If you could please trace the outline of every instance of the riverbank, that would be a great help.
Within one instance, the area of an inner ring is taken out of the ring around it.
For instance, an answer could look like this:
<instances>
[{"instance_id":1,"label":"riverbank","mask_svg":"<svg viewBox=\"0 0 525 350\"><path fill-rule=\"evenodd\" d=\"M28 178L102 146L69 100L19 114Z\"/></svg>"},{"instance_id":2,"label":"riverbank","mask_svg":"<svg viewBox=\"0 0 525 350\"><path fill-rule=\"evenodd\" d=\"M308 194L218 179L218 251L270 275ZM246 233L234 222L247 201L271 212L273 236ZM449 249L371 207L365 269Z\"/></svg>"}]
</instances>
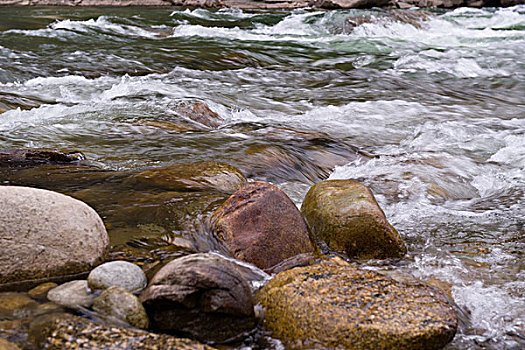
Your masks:
<instances>
[{"instance_id":1,"label":"riverbank","mask_svg":"<svg viewBox=\"0 0 525 350\"><path fill-rule=\"evenodd\" d=\"M381 7L407 9L415 7L426 8L490 7L506 7L524 4L525 0L0 0L0 6L124 6L151 6L155 7L168 6L176 6L192 8L228 8L251 9L291 9L311 7L330 9L341 9Z\"/></svg>"}]
</instances>

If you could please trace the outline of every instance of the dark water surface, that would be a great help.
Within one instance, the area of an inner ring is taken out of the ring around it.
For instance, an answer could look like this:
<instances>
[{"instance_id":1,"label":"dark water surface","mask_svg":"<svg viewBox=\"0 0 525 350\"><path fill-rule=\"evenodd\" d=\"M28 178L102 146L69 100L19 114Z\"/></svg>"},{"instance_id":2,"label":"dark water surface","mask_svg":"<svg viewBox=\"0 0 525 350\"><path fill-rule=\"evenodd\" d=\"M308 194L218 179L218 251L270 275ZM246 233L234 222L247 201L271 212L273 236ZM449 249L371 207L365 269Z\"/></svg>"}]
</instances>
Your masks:
<instances>
[{"instance_id":1,"label":"dark water surface","mask_svg":"<svg viewBox=\"0 0 525 350\"><path fill-rule=\"evenodd\" d=\"M142 8L0 8L0 112L0 148L46 148L83 151L90 161L80 165L90 169L88 180L67 182L69 170L51 169L52 179L43 179L37 171L3 175L4 183L26 183L65 192L92 204L107 222L113 244L119 245L142 236L167 235L181 246L196 250L214 249L197 227L161 225L133 220L138 202L149 199L148 205L164 206L163 193L130 192L118 177L143 168L197 160L220 160L240 167L250 178L270 181L284 190L299 206L310 185L325 178L355 178L370 186L390 220L408 244L409 254L396 268L426 280L438 280L448 283L466 322L448 349L525 349L525 6L500 9L465 9L421 15L411 24L399 20L399 16L380 10L320 11L307 9L298 11L183 10ZM181 213L176 203L166 210L181 221L185 215L206 215L226 198L216 193L186 204L184 194L176 198L188 209ZM204 102L223 119L217 128L188 118L180 109L195 102ZM162 258L181 253L166 243L155 251ZM369 18L354 28L346 18L350 16ZM135 240L134 246L151 244L146 240Z\"/></svg>"}]
</instances>

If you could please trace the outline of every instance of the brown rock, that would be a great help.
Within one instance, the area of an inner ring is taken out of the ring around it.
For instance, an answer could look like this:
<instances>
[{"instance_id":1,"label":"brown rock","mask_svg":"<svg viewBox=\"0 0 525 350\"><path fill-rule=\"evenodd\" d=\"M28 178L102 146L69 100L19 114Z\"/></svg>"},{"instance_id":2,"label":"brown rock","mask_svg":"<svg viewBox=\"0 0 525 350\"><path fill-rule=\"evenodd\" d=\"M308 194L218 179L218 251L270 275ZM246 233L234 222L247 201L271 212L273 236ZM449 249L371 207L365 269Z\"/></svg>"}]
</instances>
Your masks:
<instances>
[{"instance_id":1,"label":"brown rock","mask_svg":"<svg viewBox=\"0 0 525 350\"><path fill-rule=\"evenodd\" d=\"M20 149L13 149L9 150L0 151L0 164L36 163L68 163L74 161L84 160L85 156L80 152L77 151L65 153L61 151L55 150Z\"/></svg>"},{"instance_id":2,"label":"brown rock","mask_svg":"<svg viewBox=\"0 0 525 350\"><path fill-rule=\"evenodd\" d=\"M0 350L20 350L20 349L17 345L10 342L4 339L0 338Z\"/></svg>"},{"instance_id":3,"label":"brown rock","mask_svg":"<svg viewBox=\"0 0 525 350\"><path fill-rule=\"evenodd\" d=\"M47 295L48 291L58 286L56 283L52 282L47 282L42 284L41 284L32 289L28 291L29 296L30 296L37 299L45 299Z\"/></svg>"},{"instance_id":4,"label":"brown rock","mask_svg":"<svg viewBox=\"0 0 525 350\"><path fill-rule=\"evenodd\" d=\"M202 125L212 128L216 128L220 126L223 120L217 113L212 111L208 105L202 102L195 102L191 107L187 105L183 105L178 108L177 111L186 117ZM197 3L201 2L205 4L216 3L221 3L217 0L185 0L186 3L193 1ZM219 6L208 6L204 5L204 7L217 7ZM196 5L195 7L203 7L203 6ZM191 4L186 6L192 6Z\"/></svg>"},{"instance_id":5,"label":"brown rock","mask_svg":"<svg viewBox=\"0 0 525 350\"><path fill-rule=\"evenodd\" d=\"M249 262L262 269L267 269L290 257L303 253L309 253L315 250L309 238L306 225L294 203L278 188L266 182L258 181L248 183L230 197L213 215L211 221L212 228L217 236L223 241L237 259Z\"/></svg>"},{"instance_id":6,"label":"brown rock","mask_svg":"<svg viewBox=\"0 0 525 350\"><path fill-rule=\"evenodd\" d=\"M310 228L311 232L316 239L323 241L334 251L347 254L350 258L365 259L401 258L406 252L406 246L396 230L390 225L369 188L354 180L325 180L312 187L305 197L301 210Z\"/></svg>"},{"instance_id":7,"label":"brown rock","mask_svg":"<svg viewBox=\"0 0 525 350\"><path fill-rule=\"evenodd\" d=\"M160 269L140 296L140 300L144 305L149 316L153 328L160 331L183 335L207 341L224 341L254 328L256 324L250 287L233 263L215 254L204 254L200 253L175 259Z\"/></svg>"},{"instance_id":8,"label":"brown rock","mask_svg":"<svg viewBox=\"0 0 525 350\"><path fill-rule=\"evenodd\" d=\"M216 191L230 193L234 192L242 186L246 181L246 179L240 170L230 165L223 163L211 161L202 161L191 163L181 163L163 167L147 170L139 173L132 177L130 181L149 186L178 191Z\"/></svg>"},{"instance_id":9,"label":"brown rock","mask_svg":"<svg viewBox=\"0 0 525 350\"><path fill-rule=\"evenodd\" d=\"M359 269L353 266L324 263L320 265L296 268L279 274L266 285L258 294L257 301L262 304L265 310L265 327L273 332L272 336L283 339L287 348L374 349L439 349L446 345L454 336L457 327L458 319L452 306L440 291L423 283L403 283L373 271Z\"/></svg>"},{"instance_id":10,"label":"brown rock","mask_svg":"<svg viewBox=\"0 0 525 350\"><path fill-rule=\"evenodd\" d=\"M100 349L123 350L169 350L173 349L188 350L212 350L212 348L189 339L175 338L167 335L150 333L142 330L104 325L89 320L85 318L64 314L50 314L38 318L32 321L29 332L29 339L36 349Z\"/></svg>"},{"instance_id":11,"label":"brown rock","mask_svg":"<svg viewBox=\"0 0 525 350\"><path fill-rule=\"evenodd\" d=\"M136 296L123 287L112 286L105 290L94 300L93 309L100 314L110 317L110 320L113 319L124 322L134 327L142 329L147 329L149 325L148 317L143 306Z\"/></svg>"},{"instance_id":12,"label":"brown rock","mask_svg":"<svg viewBox=\"0 0 525 350\"><path fill-rule=\"evenodd\" d=\"M339 9L360 8L364 8L381 7L389 4L390 0L314 0L313 4L315 7L332 9Z\"/></svg>"}]
</instances>

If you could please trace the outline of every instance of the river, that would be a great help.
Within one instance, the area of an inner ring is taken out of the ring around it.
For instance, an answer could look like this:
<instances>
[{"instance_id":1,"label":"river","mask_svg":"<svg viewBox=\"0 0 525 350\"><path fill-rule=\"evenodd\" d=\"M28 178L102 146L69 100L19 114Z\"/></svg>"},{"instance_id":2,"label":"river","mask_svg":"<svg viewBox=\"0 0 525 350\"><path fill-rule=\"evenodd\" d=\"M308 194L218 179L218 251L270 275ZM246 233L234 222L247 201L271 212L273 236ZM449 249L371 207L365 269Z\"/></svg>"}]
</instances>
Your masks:
<instances>
[{"instance_id":1,"label":"river","mask_svg":"<svg viewBox=\"0 0 525 350\"><path fill-rule=\"evenodd\" d=\"M425 280L437 280L449 285L463 322L449 349L525 349L525 6L496 9L463 8L422 14L413 24L383 10L322 11L313 9L286 11L257 11L156 8L0 8L0 107L8 110L0 115L0 149L25 148L77 149L85 153L91 166L112 171L123 171L197 160L218 160L238 166L252 178L270 181L285 191L299 206L309 186L322 179L357 179L371 188L390 221L407 243L409 253L395 268ZM223 119L219 128L204 126L181 115L180 104L204 102Z\"/></svg>"}]
</instances>

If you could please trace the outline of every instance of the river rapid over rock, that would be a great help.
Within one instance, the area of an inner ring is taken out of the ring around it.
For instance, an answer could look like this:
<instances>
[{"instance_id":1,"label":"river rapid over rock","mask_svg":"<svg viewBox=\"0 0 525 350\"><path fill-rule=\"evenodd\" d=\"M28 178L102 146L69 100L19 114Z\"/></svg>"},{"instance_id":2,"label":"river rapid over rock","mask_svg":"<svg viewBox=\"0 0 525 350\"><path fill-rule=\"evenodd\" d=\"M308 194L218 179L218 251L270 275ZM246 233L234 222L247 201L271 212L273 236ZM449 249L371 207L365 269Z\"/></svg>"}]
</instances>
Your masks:
<instances>
[{"instance_id":1,"label":"river rapid over rock","mask_svg":"<svg viewBox=\"0 0 525 350\"><path fill-rule=\"evenodd\" d=\"M33 148L83 152L87 159L76 164L92 171L81 181L66 181L61 167L41 171L0 167L0 184L33 186L58 191L82 200L94 207L106 224L114 256L130 254L118 249L127 245L153 251L163 258L178 255L166 248L168 243L177 243L192 251L205 251L216 243L205 241L198 226L193 235L185 235L186 226L164 226L136 220L134 204L152 197L150 204L164 195L144 189L125 196L107 185L123 174L192 161L217 161L239 167L250 181L263 180L278 186L299 206L310 187L323 179L355 179L369 186L389 221L407 244L408 253L402 260L391 263L372 261L362 264L366 269L399 271L449 288L461 320L457 335L445 349L525 349L525 19L525 5L504 8L405 11L415 15L401 15L391 10L271 10L140 8L0 8L0 149ZM199 214L219 207L228 194L203 195L200 204L188 208ZM206 121L195 117L195 109L206 105ZM265 348L282 349L278 340L268 339Z\"/></svg>"}]
</instances>

